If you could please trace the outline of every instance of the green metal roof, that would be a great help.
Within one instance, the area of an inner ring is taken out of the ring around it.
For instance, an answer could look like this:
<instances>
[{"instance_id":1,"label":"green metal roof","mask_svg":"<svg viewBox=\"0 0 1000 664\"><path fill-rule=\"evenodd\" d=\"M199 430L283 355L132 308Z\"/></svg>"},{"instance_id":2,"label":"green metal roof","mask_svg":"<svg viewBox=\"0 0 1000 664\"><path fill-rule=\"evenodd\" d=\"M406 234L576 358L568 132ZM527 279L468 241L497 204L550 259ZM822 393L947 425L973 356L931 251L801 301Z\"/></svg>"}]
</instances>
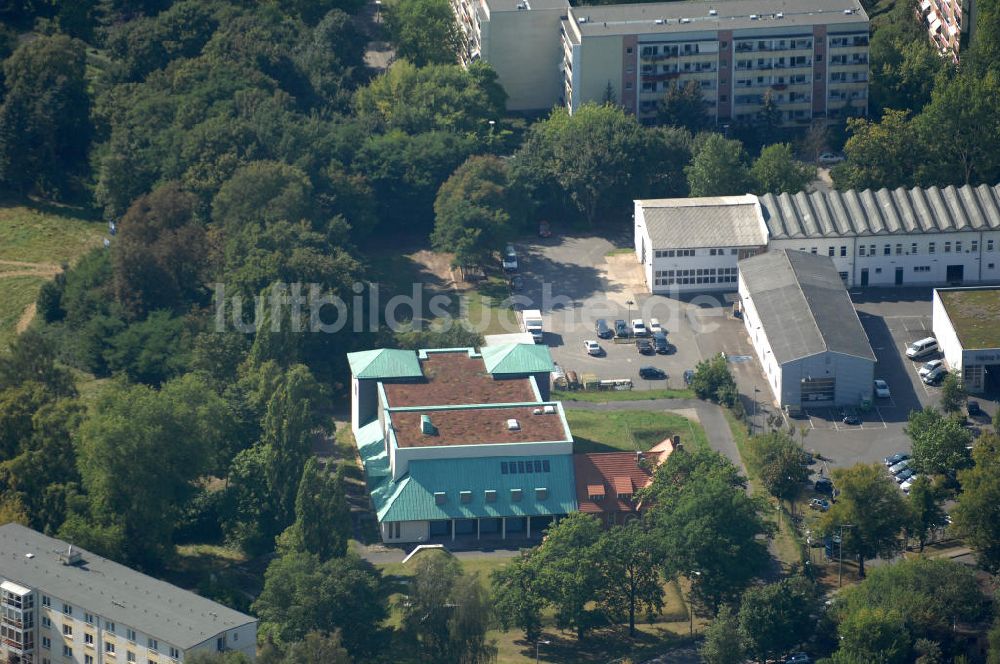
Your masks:
<instances>
[{"instance_id":1,"label":"green metal roof","mask_svg":"<svg viewBox=\"0 0 1000 664\"><path fill-rule=\"evenodd\" d=\"M387 349L374 349L347 354L352 374L355 378L370 379L399 378L418 378L423 376L416 352L409 350Z\"/></svg>"},{"instance_id":2,"label":"green metal roof","mask_svg":"<svg viewBox=\"0 0 1000 664\"><path fill-rule=\"evenodd\" d=\"M362 428L357 438L358 447L364 465L367 484L380 522L451 519L456 518L492 518L510 516L542 516L567 514L576 510L575 487L571 455L413 460L409 462L409 472L397 482L393 482L381 434L380 424L376 421ZM503 474L500 462L529 462L548 460L550 472ZM496 502L486 502L486 490L496 491ZM471 491L471 500L463 504L460 492ZM443 491L446 498L444 504L438 504L435 494ZM515 501L511 489L521 489L521 500ZM539 498L535 492L540 488L546 489L546 498Z\"/></svg>"},{"instance_id":3,"label":"green metal roof","mask_svg":"<svg viewBox=\"0 0 1000 664\"><path fill-rule=\"evenodd\" d=\"M496 346L483 346L481 352L487 371L493 374L522 374L529 373L550 372L554 370L554 365L547 346L534 344L507 344Z\"/></svg>"}]
</instances>

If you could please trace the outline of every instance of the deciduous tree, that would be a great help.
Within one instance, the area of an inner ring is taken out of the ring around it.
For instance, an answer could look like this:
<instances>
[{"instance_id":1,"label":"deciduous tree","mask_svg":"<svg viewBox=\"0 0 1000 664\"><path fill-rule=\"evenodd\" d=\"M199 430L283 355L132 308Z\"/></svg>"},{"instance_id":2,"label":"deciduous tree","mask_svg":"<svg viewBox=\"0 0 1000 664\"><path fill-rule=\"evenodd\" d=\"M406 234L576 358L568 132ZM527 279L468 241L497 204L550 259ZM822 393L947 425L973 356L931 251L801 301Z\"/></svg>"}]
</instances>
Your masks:
<instances>
[{"instance_id":1,"label":"deciduous tree","mask_svg":"<svg viewBox=\"0 0 1000 664\"><path fill-rule=\"evenodd\" d=\"M738 617L728 605L723 605L710 625L705 631L705 638L699 653L706 664L742 664L745 660L746 655L740 634Z\"/></svg>"},{"instance_id":2,"label":"deciduous tree","mask_svg":"<svg viewBox=\"0 0 1000 664\"><path fill-rule=\"evenodd\" d=\"M766 434L751 437L748 444L750 461L756 468L765 487L771 495L781 500L793 500L799 493L803 485L808 479L811 472L804 462L804 450L791 436L779 429Z\"/></svg>"},{"instance_id":3,"label":"deciduous tree","mask_svg":"<svg viewBox=\"0 0 1000 664\"><path fill-rule=\"evenodd\" d=\"M769 193L797 193L805 190L807 186L816 176L815 169L794 160L790 144L780 143L766 146L751 166L750 175L756 186L755 191L760 194Z\"/></svg>"},{"instance_id":4,"label":"deciduous tree","mask_svg":"<svg viewBox=\"0 0 1000 664\"><path fill-rule=\"evenodd\" d=\"M312 553L322 561L341 556L347 551L347 541L351 534L350 508L347 503L342 469L334 475L321 467L315 457L310 457L306 462L299 482L295 506L295 522L282 534L281 549Z\"/></svg>"},{"instance_id":5,"label":"deciduous tree","mask_svg":"<svg viewBox=\"0 0 1000 664\"><path fill-rule=\"evenodd\" d=\"M958 413L965 404L966 398L964 386L960 378L955 373L948 373L941 382L940 408L946 414L951 414Z\"/></svg>"},{"instance_id":6,"label":"deciduous tree","mask_svg":"<svg viewBox=\"0 0 1000 664\"><path fill-rule=\"evenodd\" d=\"M703 360L696 365L694 375L691 382L691 386L698 398L716 401L728 406L733 405L736 395L736 385L728 366L725 356L721 354Z\"/></svg>"},{"instance_id":7,"label":"deciduous tree","mask_svg":"<svg viewBox=\"0 0 1000 664\"><path fill-rule=\"evenodd\" d=\"M909 527L910 533L918 539L920 552L923 552L928 535L933 529L941 527L945 524L945 514L941 507L942 497L938 489L927 475L920 475L912 483L907 501L909 505L911 517Z\"/></svg>"},{"instance_id":8,"label":"deciduous tree","mask_svg":"<svg viewBox=\"0 0 1000 664\"><path fill-rule=\"evenodd\" d=\"M655 536L640 521L634 520L623 526L616 526L605 532L596 546L599 553L598 564L601 571L602 579L598 593L599 602L610 619L616 622L627 620L630 636L635 636L636 613L644 611L650 614L661 611L663 606L663 585L657 565Z\"/></svg>"},{"instance_id":9,"label":"deciduous tree","mask_svg":"<svg viewBox=\"0 0 1000 664\"><path fill-rule=\"evenodd\" d=\"M913 442L912 446L913 454L912 464L919 472L927 474L939 474L959 469L968 465L969 459L968 447L971 443L971 435L956 417L946 417L929 406L922 410L910 412L908 423L904 430Z\"/></svg>"},{"instance_id":10,"label":"deciduous tree","mask_svg":"<svg viewBox=\"0 0 1000 664\"><path fill-rule=\"evenodd\" d=\"M692 162L686 169L691 197L742 195L747 193L754 188L746 162L746 155L742 145L738 140L729 140L718 134L710 134L701 144L700 148L695 153Z\"/></svg>"},{"instance_id":11,"label":"deciduous tree","mask_svg":"<svg viewBox=\"0 0 1000 664\"><path fill-rule=\"evenodd\" d=\"M684 128L691 132L696 133L706 128L711 120L699 83L695 81L689 81L683 85L672 83L657 108L657 120L659 124Z\"/></svg>"},{"instance_id":12,"label":"deciduous tree","mask_svg":"<svg viewBox=\"0 0 1000 664\"><path fill-rule=\"evenodd\" d=\"M815 590L810 581L798 575L775 583L749 588L742 596L739 615L739 630L746 652L762 661L786 653L795 646L808 640L814 624L812 615L817 603Z\"/></svg>"},{"instance_id":13,"label":"deciduous tree","mask_svg":"<svg viewBox=\"0 0 1000 664\"><path fill-rule=\"evenodd\" d=\"M973 452L974 465L968 469L959 471L958 478L963 490L958 497L958 504L952 513L955 527L978 553L977 560L982 567L994 573L1000 569L1000 521L993 516L996 505L1000 504L1000 437L991 432L981 436Z\"/></svg>"},{"instance_id":14,"label":"deciduous tree","mask_svg":"<svg viewBox=\"0 0 1000 664\"><path fill-rule=\"evenodd\" d=\"M860 664L864 662L879 662L883 664L903 664L910 661L910 637L906 629L903 617L896 611L890 611L880 608L862 609L852 614L839 624L840 647L832 657L833 664Z\"/></svg>"},{"instance_id":15,"label":"deciduous tree","mask_svg":"<svg viewBox=\"0 0 1000 664\"><path fill-rule=\"evenodd\" d=\"M546 603L538 592L537 579L539 570L531 554L522 550L521 555L501 568L491 572L491 581L494 617L504 631L517 626L524 634L525 641L536 642L541 634L541 611Z\"/></svg>"},{"instance_id":16,"label":"deciduous tree","mask_svg":"<svg viewBox=\"0 0 1000 664\"><path fill-rule=\"evenodd\" d=\"M564 629L573 629L581 640L592 625L594 617L587 605L594 600L601 585L601 572L598 566L599 556L596 546L601 536L601 525L592 515L576 512L560 520L548 529L546 538L535 554L535 563L538 567L538 582L540 594L555 607L557 625Z\"/></svg>"},{"instance_id":17,"label":"deciduous tree","mask_svg":"<svg viewBox=\"0 0 1000 664\"><path fill-rule=\"evenodd\" d=\"M399 57L409 60L418 66L424 66L430 64L452 64L456 62L458 51L462 44L461 38L454 14L447 0L402 0L394 5L386 13L385 20Z\"/></svg>"},{"instance_id":18,"label":"deciduous tree","mask_svg":"<svg viewBox=\"0 0 1000 664\"><path fill-rule=\"evenodd\" d=\"M914 186L918 163L926 149L920 141L906 110L886 110L880 122L859 118L848 118L847 125L850 136L844 147L846 161L831 172L837 189L879 189L885 187L892 189L901 186Z\"/></svg>"}]
</instances>

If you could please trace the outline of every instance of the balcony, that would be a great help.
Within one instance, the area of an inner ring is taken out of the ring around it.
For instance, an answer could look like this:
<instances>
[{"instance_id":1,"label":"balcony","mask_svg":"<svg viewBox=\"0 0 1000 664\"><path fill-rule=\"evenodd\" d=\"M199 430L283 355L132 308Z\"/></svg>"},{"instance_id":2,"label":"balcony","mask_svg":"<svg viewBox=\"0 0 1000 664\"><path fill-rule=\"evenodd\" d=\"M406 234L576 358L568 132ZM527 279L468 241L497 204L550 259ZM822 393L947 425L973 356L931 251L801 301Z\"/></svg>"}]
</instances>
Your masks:
<instances>
[{"instance_id":1,"label":"balcony","mask_svg":"<svg viewBox=\"0 0 1000 664\"><path fill-rule=\"evenodd\" d=\"M644 82L654 82L665 81L679 78L680 74L679 72L665 72L667 73L651 74L642 74L641 79Z\"/></svg>"}]
</instances>

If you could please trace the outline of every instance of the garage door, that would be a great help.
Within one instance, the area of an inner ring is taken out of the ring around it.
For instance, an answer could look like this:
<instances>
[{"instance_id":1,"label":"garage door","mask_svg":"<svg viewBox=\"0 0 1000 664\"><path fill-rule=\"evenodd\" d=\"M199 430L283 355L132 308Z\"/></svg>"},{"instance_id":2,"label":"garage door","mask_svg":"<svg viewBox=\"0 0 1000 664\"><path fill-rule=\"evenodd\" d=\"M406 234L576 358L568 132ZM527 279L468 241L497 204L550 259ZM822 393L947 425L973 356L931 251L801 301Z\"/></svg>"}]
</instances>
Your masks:
<instances>
[{"instance_id":1,"label":"garage door","mask_svg":"<svg viewBox=\"0 0 1000 664\"><path fill-rule=\"evenodd\" d=\"M803 403L808 402L812 402L833 401L835 393L835 378L820 378L816 379L803 379L801 382L801 399Z\"/></svg>"}]
</instances>

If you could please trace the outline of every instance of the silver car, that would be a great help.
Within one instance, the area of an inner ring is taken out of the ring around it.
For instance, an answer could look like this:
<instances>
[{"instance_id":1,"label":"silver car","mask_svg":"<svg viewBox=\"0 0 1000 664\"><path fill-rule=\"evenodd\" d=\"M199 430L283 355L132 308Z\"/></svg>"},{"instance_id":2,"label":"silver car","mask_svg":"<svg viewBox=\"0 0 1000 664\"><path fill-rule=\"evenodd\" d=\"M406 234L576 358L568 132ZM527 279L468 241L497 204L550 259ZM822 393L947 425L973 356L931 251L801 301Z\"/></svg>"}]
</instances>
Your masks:
<instances>
[{"instance_id":1,"label":"silver car","mask_svg":"<svg viewBox=\"0 0 1000 664\"><path fill-rule=\"evenodd\" d=\"M907 459L900 462L894 465L889 468L889 472L894 476L898 475L898 474L910 466L910 461Z\"/></svg>"}]
</instances>

